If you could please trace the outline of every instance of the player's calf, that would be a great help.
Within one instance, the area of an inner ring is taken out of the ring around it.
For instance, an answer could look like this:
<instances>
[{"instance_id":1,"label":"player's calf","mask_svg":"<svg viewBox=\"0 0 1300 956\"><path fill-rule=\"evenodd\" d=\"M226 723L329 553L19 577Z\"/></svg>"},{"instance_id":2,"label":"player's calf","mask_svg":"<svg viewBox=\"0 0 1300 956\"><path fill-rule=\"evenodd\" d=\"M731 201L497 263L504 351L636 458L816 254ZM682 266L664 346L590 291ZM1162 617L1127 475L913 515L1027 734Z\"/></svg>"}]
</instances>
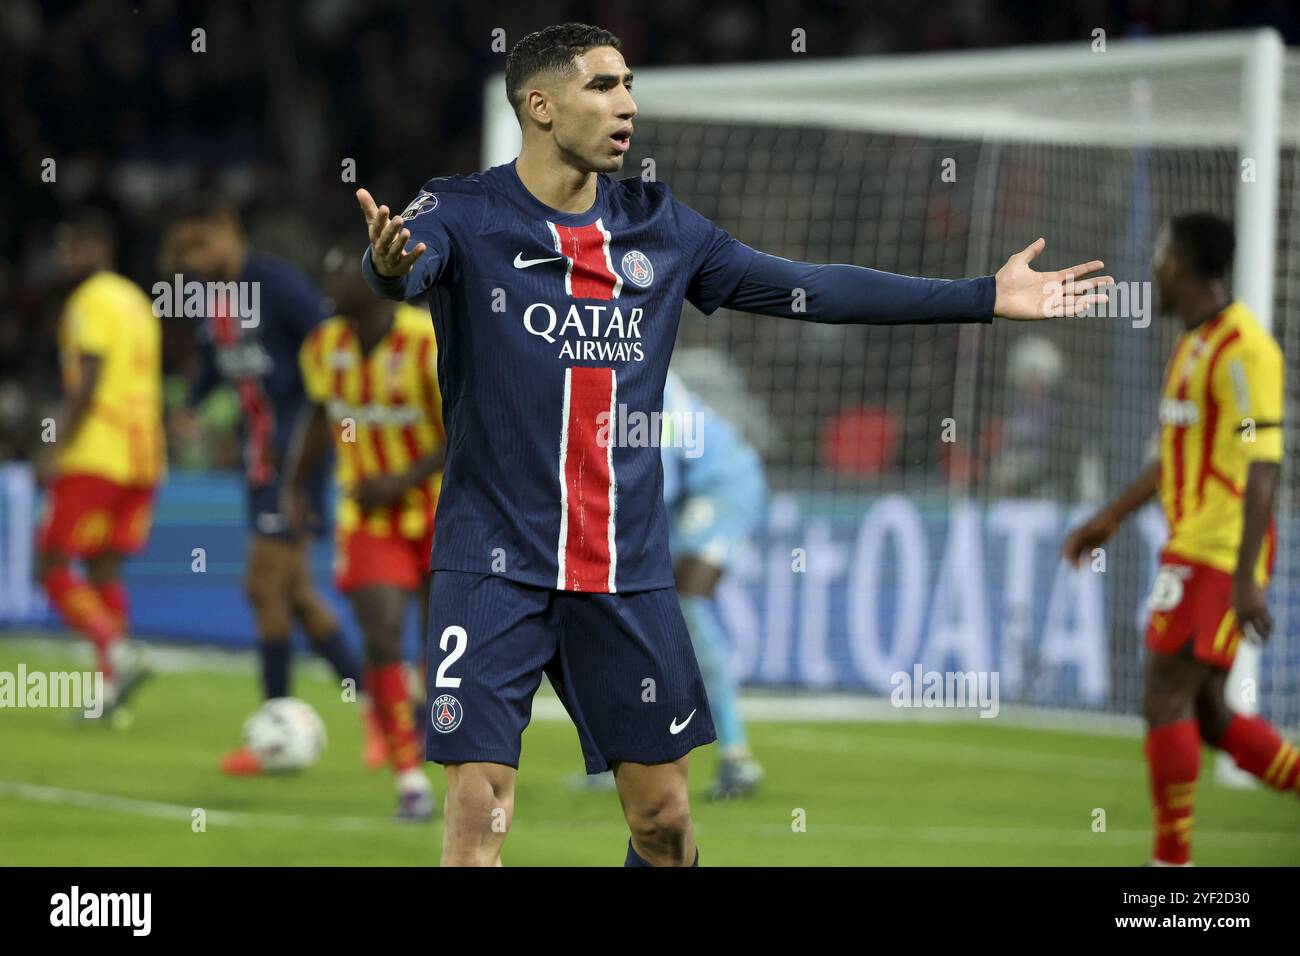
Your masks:
<instances>
[{"instance_id":1,"label":"player's calf","mask_svg":"<svg viewBox=\"0 0 1300 956\"><path fill-rule=\"evenodd\" d=\"M1216 671L1201 690L1196 702L1197 717L1202 739L1229 754L1239 767L1257 777L1274 789L1300 795L1300 749L1282 739L1271 725L1261 717L1237 713L1227 706L1224 690L1228 675L1227 671Z\"/></svg>"},{"instance_id":2,"label":"player's calf","mask_svg":"<svg viewBox=\"0 0 1300 956\"><path fill-rule=\"evenodd\" d=\"M1154 811L1155 836L1152 859L1156 864L1185 865L1190 864L1196 783L1200 768L1200 735L1196 715L1196 696L1211 672L1207 665L1182 657L1151 651L1147 658L1144 681L1143 708L1148 726L1144 747Z\"/></svg>"}]
</instances>

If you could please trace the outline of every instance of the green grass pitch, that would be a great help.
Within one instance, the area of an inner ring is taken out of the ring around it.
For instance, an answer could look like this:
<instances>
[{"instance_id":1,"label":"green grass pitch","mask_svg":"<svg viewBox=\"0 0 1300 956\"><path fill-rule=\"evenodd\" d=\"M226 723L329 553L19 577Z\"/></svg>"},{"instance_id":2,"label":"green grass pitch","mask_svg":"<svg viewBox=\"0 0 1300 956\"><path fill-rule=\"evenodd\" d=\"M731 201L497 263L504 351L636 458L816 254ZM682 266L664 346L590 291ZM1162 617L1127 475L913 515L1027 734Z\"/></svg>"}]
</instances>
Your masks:
<instances>
[{"instance_id":1,"label":"green grass pitch","mask_svg":"<svg viewBox=\"0 0 1300 956\"><path fill-rule=\"evenodd\" d=\"M318 667L298 667L293 690L320 710L331 739L322 763L299 776L227 779L216 770L217 759L238 740L243 719L258 704L252 657L232 668L161 673L139 693L129 729L74 725L67 710L0 709L0 865L428 865L436 862L442 827L393 823L389 774L368 774L359 765L360 729L356 713ZM769 775L761 796L718 805L704 799L715 759L713 746L696 752L692 766L692 801L703 865L1136 865L1146 861L1150 842L1145 770L1138 738L1035 730L982 720L954 722L752 723L751 740ZM627 833L613 792L573 792L564 781L582 771L576 733L565 721L535 721L525 735L514 822L502 858L507 865L622 865ZM1300 865L1300 801L1263 790L1233 791L1210 783L1211 754L1206 750L1196 812L1195 858L1200 865ZM0 640L0 671L82 669L86 657L71 643ZM206 831L193 832L194 809L206 813ZM1105 811L1105 832L1093 831L1094 810ZM441 768L431 764L429 771L441 794Z\"/></svg>"}]
</instances>

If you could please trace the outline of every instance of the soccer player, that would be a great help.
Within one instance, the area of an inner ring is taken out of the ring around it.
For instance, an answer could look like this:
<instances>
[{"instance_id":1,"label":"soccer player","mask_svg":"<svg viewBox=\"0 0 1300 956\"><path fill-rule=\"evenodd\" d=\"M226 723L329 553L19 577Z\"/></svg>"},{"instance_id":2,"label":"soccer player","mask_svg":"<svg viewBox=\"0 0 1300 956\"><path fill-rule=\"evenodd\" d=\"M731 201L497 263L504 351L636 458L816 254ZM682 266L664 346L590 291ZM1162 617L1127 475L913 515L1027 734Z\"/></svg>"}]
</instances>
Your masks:
<instances>
[{"instance_id":1,"label":"soccer player","mask_svg":"<svg viewBox=\"0 0 1300 956\"><path fill-rule=\"evenodd\" d=\"M521 38L506 59L506 92L523 129L519 158L477 174L430 179L399 217L358 189L371 243L362 260L367 280L379 295L398 300L427 297L439 346L439 373L449 443L431 560L428 759L445 765L447 788L443 864L497 865L512 815L520 739L544 672L575 723L589 774L612 768L630 834L626 864L691 866L697 859L687 791L688 753L716 738L704 686L674 589L659 454L651 442L599 443L601 413L649 414L661 408L666 373L684 299L708 315L721 307L828 323L990 322L994 314L1026 319L1075 314L1105 297L1093 290L1103 279L1066 280L1101 268L1095 261L1057 273L1035 273L1028 264L1044 248L1042 239L1012 257L995 276L951 281L904 277L854 266L796 263L751 249L673 198L665 182L611 178L621 169L633 134L632 78L613 33L583 24L563 24Z\"/></svg>"},{"instance_id":2,"label":"soccer player","mask_svg":"<svg viewBox=\"0 0 1300 956\"><path fill-rule=\"evenodd\" d=\"M763 777L761 766L752 757L739 707L737 681L729 662L729 643L718 612L715 591L738 546L754 532L766 506L766 487L760 458L729 422L699 400L670 369L666 381L661 449L664 478L664 496L669 522L669 542L678 597L705 684L709 706L718 735L719 760L712 798L722 800L753 794Z\"/></svg>"},{"instance_id":3,"label":"soccer player","mask_svg":"<svg viewBox=\"0 0 1300 956\"><path fill-rule=\"evenodd\" d=\"M1062 556L1073 564L1111 537L1124 518L1158 494L1170 529L1149 601L1143 705L1148 729L1144 746L1155 813L1154 865L1190 865L1195 794L1202 740L1224 750L1242 768L1279 790L1300 791L1300 750L1282 740L1265 719L1232 712L1225 700L1225 684L1242 636L1266 640L1273 626L1264 595L1276 552L1276 533L1272 513L1282 457L1283 357L1274 337L1260 327L1244 304L1233 299L1226 283L1235 245L1232 225L1215 215L1196 212L1171 219L1156 241L1153 265L1159 309L1177 316L1183 325L1166 370L1159 408L1159 457L1101 511L1066 536Z\"/></svg>"},{"instance_id":4,"label":"soccer player","mask_svg":"<svg viewBox=\"0 0 1300 956\"><path fill-rule=\"evenodd\" d=\"M308 510L310 476L334 443L338 491L335 526L335 579L337 588L348 596L364 636L368 665L365 677L396 778L398 793L397 818L415 821L430 819L434 811L433 791L423 768L423 740L417 738L402 652L403 620L408 598L417 597L426 608L428 568L444 443L437 377L437 352L433 328L425 311L375 298L362 280L356 258L336 247L326 255L324 288L339 312L308 334L299 357L309 405L300 455L290 467L292 516L300 522Z\"/></svg>"},{"instance_id":5,"label":"soccer player","mask_svg":"<svg viewBox=\"0 0 1300 956\"><path fill-rule=\"evenodd\" d=\"M305 337L325 318L324 299L308 278L286 262L249 250L236 211L222 203L200 198L173 219L164 241L167 258L190 280L219 284L198 329L201 373L190 389L186 407L192 409L223 380L233 386L241 408L241 447L252 533L247 560L245 592L252 607L258 632L263 694L267 700L289 695L290 636L295 621L304 629L314 649L331 665L340 680L360 681L359 664L342 636L335 615L311 583L306 536L291 529L284 507L284 463L304 397L298 356ZM242 746L221 759L221 770L232 775L256 775L263 770L253 751ZM367 765L382 766L386 749L369 708L364 708ZM311 482L310 507L319 516L324 474L319 470Z\"/></svg>"},{"instance_id":6,"label":"soccer player","mask_svg":"<svg viewBox=\"0 0 1300 956\"><path fill-rule=\"evenodd\" d=\"M70 626L85 636L95 647L98 669L105 675L104 715L121 706L149 671L143 656L125 637L129 628L128 596L120 578L123 559L145 547L150 532L154 491L164 474L165 452L161 418L161 328L148 297L135 283L113 272L114 234L110 220L97 210L84 210L66 219L57 232L60 267L77 284L65 303L59 329L59 348L66 407L55 427L54 455L37 462L43 479L53 481L39 533L38 576L50 600ZM84 563L86 578L81 577L70 563L77 558Z\"/></svg>"}]
</instances>

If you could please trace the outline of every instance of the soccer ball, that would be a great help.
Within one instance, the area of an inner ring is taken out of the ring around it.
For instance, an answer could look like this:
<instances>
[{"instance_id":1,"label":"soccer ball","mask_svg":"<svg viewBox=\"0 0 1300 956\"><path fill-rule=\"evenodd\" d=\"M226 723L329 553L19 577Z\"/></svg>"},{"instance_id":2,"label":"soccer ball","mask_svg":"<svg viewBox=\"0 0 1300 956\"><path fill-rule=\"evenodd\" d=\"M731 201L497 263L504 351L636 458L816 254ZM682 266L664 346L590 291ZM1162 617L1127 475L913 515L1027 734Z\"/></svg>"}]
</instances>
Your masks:
<instances>
[{"instance_id":1,"label":"soccer ball","mask_svg":"<svg viewBox=\"0 0 1300 956\"><path fill-rule=\"evenodd\" d=\"M325 749L327 737L324 725L316 711L307 703L297 698L283 697L268 700L246 720L244 727L244 739L246 746L256 754L267 771L277 772L303 770L315 764Z\"/></svg>"}]
</instances>

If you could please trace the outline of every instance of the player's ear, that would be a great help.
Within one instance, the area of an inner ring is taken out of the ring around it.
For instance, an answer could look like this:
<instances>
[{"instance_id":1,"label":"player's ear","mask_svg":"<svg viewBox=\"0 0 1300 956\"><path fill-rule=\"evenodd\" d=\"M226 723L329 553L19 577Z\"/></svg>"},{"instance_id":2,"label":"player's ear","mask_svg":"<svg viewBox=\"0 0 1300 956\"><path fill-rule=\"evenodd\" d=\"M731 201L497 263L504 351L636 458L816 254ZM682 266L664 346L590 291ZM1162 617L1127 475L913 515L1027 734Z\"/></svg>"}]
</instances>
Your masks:
<instances>
[{"instance_id":1,"label":"player's ear","mask_svg":"<svg viewBox=\"0 0 1300 956\"><path fill-rule=\"evenodd\" d=\"M549 111L549 105L545 92L537 88L531 88L524 91L520 112L521 125L525 117L541 125L545 125L550 122Z\"/></svg>"}]
</instances>

